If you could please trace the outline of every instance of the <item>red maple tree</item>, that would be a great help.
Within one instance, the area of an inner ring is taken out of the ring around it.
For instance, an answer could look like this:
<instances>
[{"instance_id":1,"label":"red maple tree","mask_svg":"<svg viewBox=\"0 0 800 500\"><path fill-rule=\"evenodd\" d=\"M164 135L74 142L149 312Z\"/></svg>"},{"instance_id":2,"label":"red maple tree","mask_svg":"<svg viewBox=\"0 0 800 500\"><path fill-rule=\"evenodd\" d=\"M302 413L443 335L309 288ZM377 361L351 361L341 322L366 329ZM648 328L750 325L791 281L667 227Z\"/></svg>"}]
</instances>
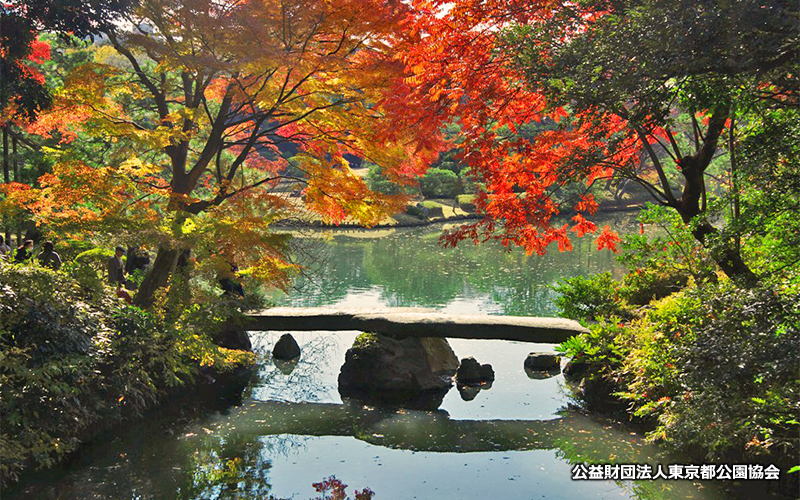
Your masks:
<instances>
[{"instance_id":1,"label":"red maple tree","mask_svg":"<svg viewBox=\"0 0 800 500\"><path fill-rule=\"evenodd\" d=\"M676 210L701 244L710 247L719 240L719 230L707 220L706 172L736 111L737 92L753 99L766 88L773 89L770 99L791 99L791 94L768 81L791 81L793 72L787 65L795 53L781 40L792 37L791 25L782 22L776 9L761 9L757 0L729 8L742 10L738 29L729 33L741 42L704 47L706 37L687 37L680 26L690 25L710 31L712 40L726 40L714 32L730 28L730 19L708 20L719 12L699 6L675 5L659 0L632 2L500 1L490 0L419 0L407 22L411 42L403 47L399 56L406 62L408 93L400 98L421 123L460 124L462 156L484 188L475 201L486 217L444 235L444 244L455 245L458 241L495 239L524 247L528 253L543 254L552 242L562 251L570 249L571 232L579 237L599 230L588 218L599 208L588 189L598 180L623 179L637 183L657 202ZM714 256L722 270L732 276L754 277L737 250L728 245ZM598 232L597 247L614 250L619 237L606 226ZM565 186L583 183L584 193L569 199L557 195ZM536 122L541 130L534 137L516 132ZM748 43L759 49L757 56L743 56L740 52ZM571 223L556 223L556 215L571 213ZM765 35L759 27L770 22L777 28ZM743 61L731 66L727 60Z\"/></svg>"}]
</instances>

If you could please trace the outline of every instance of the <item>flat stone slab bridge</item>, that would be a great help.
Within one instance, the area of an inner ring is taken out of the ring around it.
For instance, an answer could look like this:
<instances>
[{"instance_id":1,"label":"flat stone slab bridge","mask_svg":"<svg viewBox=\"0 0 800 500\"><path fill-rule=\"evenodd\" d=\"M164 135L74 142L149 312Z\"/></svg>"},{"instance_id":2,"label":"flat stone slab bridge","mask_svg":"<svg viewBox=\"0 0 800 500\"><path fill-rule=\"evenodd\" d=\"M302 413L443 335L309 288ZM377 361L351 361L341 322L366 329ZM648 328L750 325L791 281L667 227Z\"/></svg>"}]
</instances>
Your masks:
<instances>
[{"instance_id":1,"label":"flat stone slab bridge","mask_svg":"<svg viewBox=\"0 0 800 500\"><path fill-rule=\"evenodd\" d=\"M322 330L327 331L353 330L398 336L509 340L536 343L560 343L577 334L589 331L575 321L563 318L449 314L430 309L411 308L346 309L320 307L304 308L280 307L267 309L248 315L247 329L251 331L279 330L302 331Z\"/></svg>"}]
</instances>

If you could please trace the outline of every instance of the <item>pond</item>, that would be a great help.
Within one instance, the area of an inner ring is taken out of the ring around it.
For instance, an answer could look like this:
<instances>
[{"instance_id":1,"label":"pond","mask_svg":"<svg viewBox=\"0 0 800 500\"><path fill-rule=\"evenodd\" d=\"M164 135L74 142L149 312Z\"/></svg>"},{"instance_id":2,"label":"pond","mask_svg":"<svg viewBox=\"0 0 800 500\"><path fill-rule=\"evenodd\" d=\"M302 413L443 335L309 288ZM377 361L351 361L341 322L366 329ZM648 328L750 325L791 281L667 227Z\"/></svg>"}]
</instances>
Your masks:
<instances>
[{"instance_id":1,"label":"pond","mask_svg":"<svg viewBox=\"0 0 800 500\"><path fill-rule=\"evenodd\" d=\"M337 392L337 377L346 352L359 332L294 332L303 353L296 366L275 365L268 354L281 332L251 332L254 346L264 357L240 404L217 411L178 408L86 446L73 462L59 469L31 476L5 498L180 498L184 499L275 498L307 499L317 495L311 485L333 475L353 489L371 488L377 499L474 499L497 498L520 499L720 499L725 496L712 481L572 480L573 465L585 462L662 465L692 462L645 443L642 435L610 421L586 415L575 407L561 375L540 379L527 377L522 364L529 351L552 351L554 346L500 341L454 339L449 342L459 358L470 356L493 366L497 378L490 389L463 396L453 387L437 411L388 410L344 403ZM273 297L277 304L297 306L339 305L344 307L425 306L449 312L554 316L552 284L560 278L604 271L621 272L609 252L598 253L590 240L578 240L572 253L552 252L541 258L491 244L444 249L436 243L441 226L375 233L359 232L320 233L297 240L302 254L312 256L295 292ZM624 228L629 218L620 215L610 222Z\"/></svg>"}]
</instances>

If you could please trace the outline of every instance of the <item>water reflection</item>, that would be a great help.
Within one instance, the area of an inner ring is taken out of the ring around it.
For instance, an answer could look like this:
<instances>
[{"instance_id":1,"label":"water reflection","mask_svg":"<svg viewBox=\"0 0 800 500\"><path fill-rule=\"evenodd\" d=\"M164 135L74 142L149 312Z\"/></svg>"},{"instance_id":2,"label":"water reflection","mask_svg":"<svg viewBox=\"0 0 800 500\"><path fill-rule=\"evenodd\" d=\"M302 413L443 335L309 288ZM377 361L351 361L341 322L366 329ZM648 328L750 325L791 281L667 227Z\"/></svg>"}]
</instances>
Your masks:
<instances>
[{"instance_id":1,"label":"water reflection","mask_svg":"<svg viewBox=\"0 0 800 500\"><path fill-rule=\"evenodd\" d=\"M323 374L329 371L339 370L334 360L342 348L336 335L330 332L311 334L297 331L294 335L301 347L301 356L290 361L283 361L271 358L271 350L279 334L253 335L253 347L263 361L259 366L254 382L248 389L246 395L259 400L298 401L328 401L337 390Z\"/></svg>"},{"instance_id":2,"label":"water reflection","mask_svg":"<svg viewBox=\"0 0 800 500\"><path fill-rule=\"evenodd\" d=\"M553 305L554 293L549 287L561 278L618 269L610 252L597 252L591 239L576 239L573 252L560 253L554 250L543 256L528 256L519 248L506 248L494 243L479 245L463 244L453 249L442 248L438 243L439 230L428 228L401 229L379 238L356 237L364 234L343 232L331 233L331 239L304 239L302 244L314 258L299 260L309 268L307 276L300 279L297 284L302 293L272 297L281 304L297 306L315 306L337 304L355 305L374 302L385 307L416 306L441 308L449 312L478 312L500 314L554 316L556 311ZM625 224L628 216L619 216L610 223Z\"/></svg>"},{"instance_id":3,"label":"water reflection","mask_svg":"<svg viewBox=\"0 0 800 500\"><path fill-rule=\"evenodd\" d=\"M542 370L533 370L525 366L525 372L527 376L531 379L538 380L542 380L554 377L560 373L560 369Z\"/></svg>"}]
</instances>

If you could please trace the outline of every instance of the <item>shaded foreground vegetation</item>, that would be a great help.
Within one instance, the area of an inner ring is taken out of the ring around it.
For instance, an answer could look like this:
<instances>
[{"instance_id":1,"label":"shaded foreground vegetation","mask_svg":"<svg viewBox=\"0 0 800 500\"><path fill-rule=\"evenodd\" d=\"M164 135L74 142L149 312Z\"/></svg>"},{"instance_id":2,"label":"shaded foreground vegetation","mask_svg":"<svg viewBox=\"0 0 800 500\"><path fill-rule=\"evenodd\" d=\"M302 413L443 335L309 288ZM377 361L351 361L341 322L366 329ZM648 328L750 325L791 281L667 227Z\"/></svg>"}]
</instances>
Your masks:
<instances>
[{"instance_id":1,"label":"shaded foreground vegetation","mask_svg":"<svg viewBox=\"0 0 800 500\"><path fill-rule=\"evenodd\" d=\"M168 301L165 295L149 312L130 306L115 297L92 271L78 265L65 267L64 273L35 266L11 266L0 261L0 418L3 423L0 439L0 478L5 485L27 470L52 466L100 431L134 418L210 377L220 378L252 365L255 356L250 352L228 349L214 344L211 335L235 323L235 309L218 304Z\"/></svg>"},{"instance_id":2,"label":"shaded foreground vegetation","mask_svg":"<svg viewBox=\"0 0 800 500\"><path fill-rule=\"evenodd\" d=\"M746 288L716 272L711 260L696 246L679 221L670 221L663 212L650 210L642 219L663 225L659 234L629 236L624 243L626 251L621 258L631 270L619 281L606 274L562 280L556 288L562 295L557 300L563 315L584 321L592 330L563 343L558 349L572 357L569 373L582 381L578 393L589 409L619 412L650 429L648 438L708 460L721 462L777 464L783 473L781 489L787 496L797 492L800 442L800 278L797 273L773 274L758 286Z\"/></svg>"}]
</instances>

